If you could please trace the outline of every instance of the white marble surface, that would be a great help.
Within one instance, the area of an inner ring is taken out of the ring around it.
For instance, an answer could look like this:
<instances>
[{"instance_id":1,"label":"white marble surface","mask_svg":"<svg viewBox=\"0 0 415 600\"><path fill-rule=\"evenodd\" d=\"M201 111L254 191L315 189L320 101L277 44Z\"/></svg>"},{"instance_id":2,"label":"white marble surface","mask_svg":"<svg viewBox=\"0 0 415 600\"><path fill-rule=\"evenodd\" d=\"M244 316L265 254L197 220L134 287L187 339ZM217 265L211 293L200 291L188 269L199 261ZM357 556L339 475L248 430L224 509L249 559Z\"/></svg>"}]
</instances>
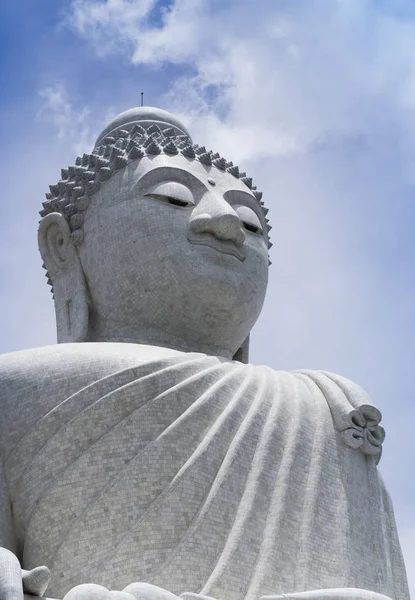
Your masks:
<instances>
[{"instance_id":1,"label":"white marble surface","mask_svg":"<svg viewBox=\"0 0 415 600\"><path fill-rule=\"evenodd\" d=\"M3 356L0 364L3 406L1 447L14 513L14 524L22 549L25 569L46 563L53 573L48 595L60 599L75 585L90 582L119 591L135 580L151 583L178 595L191 591L222 600L258 600L261 595L348 587L372 590L394 599L407 598L405 575L390 499L376 471L384 432L376 423L381 417L361 388L344 378L321 372L280 372L196 353L184 353L135 344L87 343L53 346Z\"/></svg>"},{"instance_id":2,"label":"white marble surface","mask_svg":"<svg viewBox=\"0 0 415 600\"><path fill-rule=\"evenodd\" d=\"M175 597L224 600L257 600L264 596L295 598L408 599L406 579L390 498L377 472L384 435L379 413L360 386L328 372L281 372L248 364L249 334L262 308L268 277L269 228L263 203L251 180L226 160L194 145L177 119L154 109L149 123L148 109L135 109L116 118L102 133L95 154L81 156L50 191L39 230L39 247L54 290L59 342L71 342L0 357L0 451L2 462L0 484L0 596L6 600L23 600L23 593L42 594L49 566L52 581L45 595L70 600L132 600L167 600ZM18 556L26 573L6 547Z\"/></svg>"}]
</instances>

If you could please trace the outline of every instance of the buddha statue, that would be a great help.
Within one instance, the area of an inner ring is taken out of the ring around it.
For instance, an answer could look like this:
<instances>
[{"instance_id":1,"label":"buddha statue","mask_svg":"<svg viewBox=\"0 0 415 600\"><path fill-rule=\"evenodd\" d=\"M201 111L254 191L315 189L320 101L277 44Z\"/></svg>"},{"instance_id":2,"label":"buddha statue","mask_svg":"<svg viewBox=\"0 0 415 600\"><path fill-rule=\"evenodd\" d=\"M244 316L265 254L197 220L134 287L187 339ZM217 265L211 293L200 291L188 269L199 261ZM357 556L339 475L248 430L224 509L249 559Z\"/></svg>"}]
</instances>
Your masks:
<instances>
[{"instance_id":1,"label":"buddha statue","mask_svg":"<svg viewBox=\"0 0 415 600\"><path fill-rule=\"evenodd\" d=\"M321 371L284 372L249 364L249 335L262 309L268 278L269 226L262 198L249 177L226 159L194 144L184 124L164 110L142 107L121 113L101 133L91 154L84 154L51 186L41 213L39 247L55 301L58 344L0 356L0 600L19 600L34 596L70 600L172 600L176 599L257 600L268 598L407 600L409 596L391 501L377 470L384 435L379 411L359 386L341 376Z\"/></svg>"}]
</instances>

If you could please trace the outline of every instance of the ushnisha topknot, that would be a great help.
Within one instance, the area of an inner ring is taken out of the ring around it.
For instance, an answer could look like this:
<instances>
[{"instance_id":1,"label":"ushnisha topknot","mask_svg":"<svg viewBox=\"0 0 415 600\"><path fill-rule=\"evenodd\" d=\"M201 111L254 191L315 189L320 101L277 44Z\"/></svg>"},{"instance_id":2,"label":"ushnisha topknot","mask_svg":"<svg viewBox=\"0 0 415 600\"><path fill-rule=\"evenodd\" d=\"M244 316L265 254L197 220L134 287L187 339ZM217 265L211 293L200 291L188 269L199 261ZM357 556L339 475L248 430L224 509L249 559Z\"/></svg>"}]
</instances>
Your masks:
<instances>
[{"instance_id":1,"label":"ushnisha topknot","mask_svg":"<svg viewBox=\"0 0 415 600\"><path fill-rule=\"evenodd\" d=\"M268 212L262 200L262 194L252 184L252 179L239 171L238 167L227 161L217 153L207 151L205 147L194 144L187 130L174 115L160 109L148 107L141 107L126 111L117 116L101 133L91 154L84 154L76 159L75 165L61 170L61 178L58 183L50 186L40 214L43 217L53 212L62 213L68 220L74 245L80 245L83 240L83 214L89 206L90 198L111 176L131 162L141 159L147 155L157 155L161 153L172 156L180 153L190 161L196 160L208 167L212 166L222 171L226 171L238 178L252 191L263 211L267 226L268 246L272 246L269 240L270 225L266 216Z\"/></svg>"}]
</instances>

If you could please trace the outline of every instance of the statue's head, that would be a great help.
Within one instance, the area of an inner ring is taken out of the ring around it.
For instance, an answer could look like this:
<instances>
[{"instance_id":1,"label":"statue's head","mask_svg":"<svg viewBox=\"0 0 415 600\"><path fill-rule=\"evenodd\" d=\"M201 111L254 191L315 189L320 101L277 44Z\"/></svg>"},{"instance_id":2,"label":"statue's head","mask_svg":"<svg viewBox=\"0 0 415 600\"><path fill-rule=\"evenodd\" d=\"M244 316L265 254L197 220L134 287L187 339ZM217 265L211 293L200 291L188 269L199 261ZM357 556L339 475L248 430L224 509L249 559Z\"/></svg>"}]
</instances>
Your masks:
<instances>
[{"instance_id":1,"label":"statue's head","mask_svg":"<svg viewBox=\"0 0 415 600\"><path fill-rule=\"evenodd\" d=\"M264 300L268 275L269 227L260 194L249 179L231 163L202 147L194 145L185 127L172 115L162 110L145 107L133 109L118 116L100 134L93 152L77 159L75 166L62 170L62 180L50 187L39 228L39 247L54 295L59 342L110 341L143 343L246 359L249 332L258 318Z\"/></svg>"}]
</instances>

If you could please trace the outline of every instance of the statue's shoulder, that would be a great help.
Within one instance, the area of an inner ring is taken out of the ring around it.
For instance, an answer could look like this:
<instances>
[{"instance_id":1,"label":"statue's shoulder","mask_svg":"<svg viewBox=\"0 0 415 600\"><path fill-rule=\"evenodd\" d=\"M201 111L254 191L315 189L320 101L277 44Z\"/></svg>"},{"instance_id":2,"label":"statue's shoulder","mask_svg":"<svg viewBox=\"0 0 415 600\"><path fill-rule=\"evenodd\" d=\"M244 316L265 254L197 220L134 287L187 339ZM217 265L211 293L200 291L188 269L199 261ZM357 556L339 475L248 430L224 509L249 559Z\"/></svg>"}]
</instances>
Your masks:
<instances>
[{"instance_id":1,"label":"statue's shoulder","mask_svg":"<svg viewBox=\"0 0 415 600\"><path fill-rule=\"evenodd\" d=\"M2 412L6 411L9 403L17 403L21 394L30 394L35 387L50 378L56 377L59 370L57 367L63 364L62 357L62 349L58 346L47 346L43 347L13 352L0 355L0 400Z\"/></svg>"},{"instance_id":2,"label":"statue's shoulder","mask_svg":"<svg viewBox=\"0 0 415 600\"><path fill-rule=\"evenodd\" d=\"M4 441L10 437L12 427L19 431L30 428L31 423L81 389L100 379L124 369L137 366L145 362L167 357L175 352L160 348L130 344L106 343L74 343L48 346L0 355L0 440Z\"/></svg>"},{"instance_id":3,"label":"statue's shoulder","mask_svg":"<svg viewBox=\"0 0 415 600\"><path fill-rule=\"evenodd\" d=\"M0 355L0 389L6 385L14 385L44 382L49 379L60 377L82 376L83 374L88 378L100 377L104 373L112 372L148 361L166 358L181 353L167 349L128 343L109 343L73 343L52 345L14 352Z\"/></svg>"},{"instance_id":4,"label":"statue's shoulder","mask_svg":"<svg viewBox=\"0 0 415 600\"><path fill-rule=\"evenodd\" d=\"M275 380L276 384L285 386L285 390L291 390L291 394L298 394L304 399L308 399L310 402L328 404L333 410L336 407L341 407L341 412L348 410L352 411L355 409L364 410L369 414L376 415L376 419L380 420L381 416L380 412L375 406L368 392L360 385L354 381L348 378L332 372L324 370L319 370L301 369L290 371L273 370L268 367L258 367L264 369Z\"/></svg>"},{"instance_id":5,"label":"statue's shoulder","mask_svg":"<svg viewBox=\"0 0 415 600\"><path fill-rule=\"evenodd\" d=\"M334 429L327 428L325 432L334 431L339 435L346 445L354 449L359 449L363 454L373 456L377 463L381 456L382 446L385 436L385 431L380 424L382 417L381 413L371 400L367 392L358 384L347 378L328 371L312 370L297 370L289 372L278 371L274 372L279 380L278 385L281 390L280 396L284 395L291 400L296 400L298 404L312 406L310 413L321 422L330 415Z\"/></svg>"},{"instance_id":6,"label":"statue's shoulder","mask_svg":"<svg viewBox=\"0 0 415 600\"><path fill-rule=\"evenodd\" d=\"M66 379L76 375L82 377L83 373L88 378L92 378L104 368L118 367L120 354L103 344L75 344L66 344L52 345L9 353L0 355L0 391L3 398L9 394L22 388L28 390L34 386L46 386L50 382L64 378Z\"/></svg>"},{"instance_id":7,"label":"statue's shoulder","mask_svg":"<svg viewBox=\"0 0 415 600\"><path fill-rule=\"evenodd\" d=\"M301 369L292 372L295 377L300 377L304 380L309 380L311 384L316 386L322 391L324 395L330 394L342 394L353 406L372 405L372 401L368 393L361 385L350 379L341 375L325 370L309 370Z\"/></svg>"},{"instance_id":8,"label":"statue's shoulder","mask_svg":"<svg viewBox=\"0 0 415 600\"><path fill-rule=\"evenodd\" d=\"M298 369L290 371L275 370L267 366L256 367L272 378L289 383L291 381L292 385L298 384L302 385L303 389L320 390L324 396L328 394L342 394L350 400L352 404L360 405L365 404L372 404L370 397L363 387L354 381L348 378L332 372L324 370Z\"/></svg>"}]
</instances>

